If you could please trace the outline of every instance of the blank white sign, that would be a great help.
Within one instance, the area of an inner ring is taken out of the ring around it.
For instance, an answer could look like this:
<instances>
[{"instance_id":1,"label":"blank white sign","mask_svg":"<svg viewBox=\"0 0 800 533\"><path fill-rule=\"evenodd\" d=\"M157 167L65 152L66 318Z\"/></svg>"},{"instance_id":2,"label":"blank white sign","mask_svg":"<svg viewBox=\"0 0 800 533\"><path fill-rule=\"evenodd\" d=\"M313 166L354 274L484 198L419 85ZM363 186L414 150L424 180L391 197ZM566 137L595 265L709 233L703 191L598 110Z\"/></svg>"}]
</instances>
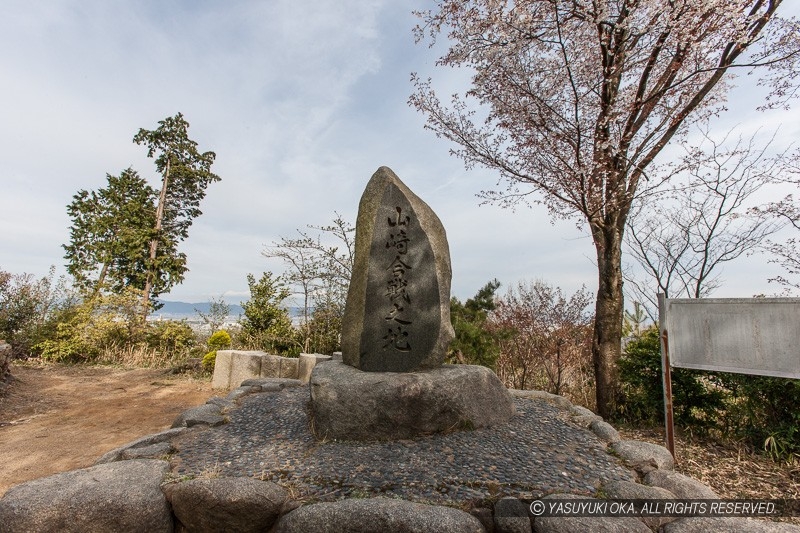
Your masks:
<instances>
[{"instance_id":1,"label":"blank white sign","mask_svg":"<svg viewBox=\"0 0 800 533\"><path fill-rule=\"evenodd\" d=\"M671 366L677 367L800 379L800 298L737 298L733 299L662 299L660 312L662 333L666 328Z\"/></svg>"}]
</instances>

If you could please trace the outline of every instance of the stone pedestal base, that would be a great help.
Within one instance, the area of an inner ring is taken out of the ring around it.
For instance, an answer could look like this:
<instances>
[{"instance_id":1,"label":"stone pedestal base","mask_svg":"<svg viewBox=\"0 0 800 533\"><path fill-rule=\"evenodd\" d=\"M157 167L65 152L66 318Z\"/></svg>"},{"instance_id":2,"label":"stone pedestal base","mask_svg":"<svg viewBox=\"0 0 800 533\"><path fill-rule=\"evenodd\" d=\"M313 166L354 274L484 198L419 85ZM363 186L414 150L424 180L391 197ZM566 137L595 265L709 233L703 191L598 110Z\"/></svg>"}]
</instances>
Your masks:
<instances>
[{"instance_id":1,"label":"stone pedestal base","mask_svg":"<svg viewBox=\"0 0 800 533\"><path fill-rule=\"evenodd\" d=\"M310 382L314 429L317 438L343 440L386 440L410 438L421 435L453 430L473 429L506 423L515 413L512 397L494 373L485 367L469 365L447 365L429 370L409 373L365 372L335 360L317 364L312 373Z\"/></svg>"}]
</instances>

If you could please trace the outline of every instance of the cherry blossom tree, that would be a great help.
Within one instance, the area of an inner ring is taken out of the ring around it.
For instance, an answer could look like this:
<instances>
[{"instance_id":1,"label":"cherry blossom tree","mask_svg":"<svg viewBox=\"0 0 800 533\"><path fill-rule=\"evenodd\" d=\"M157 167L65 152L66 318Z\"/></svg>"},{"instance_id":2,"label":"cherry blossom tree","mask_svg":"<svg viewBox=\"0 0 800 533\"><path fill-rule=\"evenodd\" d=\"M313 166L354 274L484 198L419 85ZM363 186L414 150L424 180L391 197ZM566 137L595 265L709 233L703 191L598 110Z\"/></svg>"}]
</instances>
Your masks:
<instances>
[{"instance_id":1,"label":"cherry blossom tree","mask_svg":"<svg viewBox=\"0 0 800 533\"><path fill-rule=\"evenodd\" d=\"M617 370L624 311L621 264L623 236L630 209L663 184L647 171L671 140L685 133L687 126L723 111L725 98L737 72L759 71L758 83L771 87L764 106L784 105L797 94L797 74L800 69L800 25L777 15L782 0L438 0L434 9L422 13L416 36L433 44L442 33L449 39L449 48L438 61L439 67L468 67L473 73L470 90L445 104L436 95L431 81L412 74L415 89L409 103L427 116L427 127L455 144L454 152L469 168L479 165L498 171L500 188L483 192L484 199L506 205L522 201L544 204L553 216L578 219L592 236L599 273L592 349L598 412L605 417L614 412L617 395Z\"/></svg>"}]
</instances>

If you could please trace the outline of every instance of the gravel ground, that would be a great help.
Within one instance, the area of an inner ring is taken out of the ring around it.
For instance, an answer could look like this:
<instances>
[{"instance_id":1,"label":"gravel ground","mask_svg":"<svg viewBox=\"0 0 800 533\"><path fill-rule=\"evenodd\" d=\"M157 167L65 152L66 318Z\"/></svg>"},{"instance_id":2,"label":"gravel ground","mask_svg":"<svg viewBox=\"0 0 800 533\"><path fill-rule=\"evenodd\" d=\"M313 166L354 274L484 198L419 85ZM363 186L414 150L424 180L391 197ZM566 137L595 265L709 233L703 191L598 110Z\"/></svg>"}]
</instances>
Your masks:
<instances>
[{"instance_id":1,"label":"gravel ground","mask_svg":"<svg viewBox=\"0 0 800 533\"><path fill-rule=\"evenodd\" d=\"M591 495L605 480L634 480L632 473L606 451L606 446L594 434L571 423L567 412L542 400L515 399L517 414L507 425L398 441L365 443L315 440L309 425L309 390L304 387L251 395L241 399L239 407L229 412L230 423L221 426L188 432L172 443L179 449L173 457L173 472L179 475L246 476L273 481L289 489L296 500L329 501L350 497L390 496L426 503L477 506L484 500L508 496L532 500L553 491Z\"/></svg>"}]
</instances>

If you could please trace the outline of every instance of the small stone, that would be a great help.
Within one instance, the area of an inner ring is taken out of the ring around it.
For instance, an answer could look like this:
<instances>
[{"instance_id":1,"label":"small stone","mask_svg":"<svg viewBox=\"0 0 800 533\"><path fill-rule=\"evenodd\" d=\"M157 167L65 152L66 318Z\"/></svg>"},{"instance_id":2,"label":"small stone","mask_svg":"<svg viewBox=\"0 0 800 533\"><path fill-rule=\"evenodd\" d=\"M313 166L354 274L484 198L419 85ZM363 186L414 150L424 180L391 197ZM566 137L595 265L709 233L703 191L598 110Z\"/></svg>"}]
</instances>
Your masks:
<instances>
[{"instance_id":1,"label":"small stone","mask_svg":"<svg viewBox=\"0 0 800 533\"><path fill-rule=\"evenodd\" d=\"M676 498L675 494L661 487L650 486L628 481L612 481L603 485L603 489L607 498L612 499L651 500L667 499L667 500ZM669 517L653 516L651 517L640 517L641 521L654 530L658 530L658 528L675 520L675 517Z\"/></svg>"},{"instance_id":2,"label":"small stone","mask_svg":"<svg viewBox=\"0 0 800 533\"><path fill-rule=\"evenodd\" d=\"M479 508L474 508L470 510L470 514L475 517L480 521L484 528L487 533L495 533L494 524L494 520L492 510L488 508L481 507Z\"/></svg>"},{"instance_id":3,"label":"small stone","mask_svg":"<svg viewBox=\"0 0 800 533\"><path fill-rule=\"evenodd\" d=\"M622 440L611 444L611 449L621 457L625 461L633 467L637 467L641 465L646 465L653 461L656 468L663 470L672 470L674 467L674 459L670 452L662 446L646 442L631 440Z\"/></svg>"},{"instance_id":4,"label":"small stone","mask_svg":"<svg viewBox=\"0 0 800 533\"><path fill-rule=\"evenodd\" d=\"M588 409L582 406L578 405L573 405L570 409L570 413L575 416L587 417L592 418L600 418L595 413Z\"/></svg>"},{"instance_id":5,"label":"small stone","mask_svg":"<svg viewBox=\"0 0 800 533\"><path fill-rule=\"evenodd\" d=\"M620 435L614 427L602 420L595 420L589 426L598 438L608 443L612 443L620 441Z\"/></svg>"},{"instance_id":6,"label":"small stone","mask_svg":"<svg viewBox=\"0 0 800 533\"><path fill-rule=\"evenodd\" d=\"M229 393L225 398L229 400L234 401L248 394L261 391L261 387L245 386L240 386Z\"/></svg>"},{"instance_id":7,"label":"small stone","mask_svg":"<svg viewBox=\"0 0 800 533\"><path fill-rule=\"evenodd\" d=\"M187 428L184 426L170 429L158 433L145 436L135 440L108 452L99 458L95 463L95 465L103 464L121 460L123 455L127 450L149 446L154 444L166 442L184 432Z\"/></svg>"},{"instance_id":8,"label":"small stone","mask_svg":"<svg viewBox=\"0 0 800 533\"><path fill-rule=\"evenodd\" d=\"M214 427L225 423L225 419L222 415L219 406L212 404L205 404L200 406L189 409L181 414L173 423L172 428L185 427L192 427L196 425L206 425Z\"/></svg>"},{"instance_id":9,"label":"small stone","mask_svg":"<svg viewBox=\"0 0 800 533\"><path fill-rule=\"evenodd\" d=\"M211 404L216 406L223 410L230 409L235 407L235 403L227 399L215 396L207 400L206 404Z\"/></svg>"},{"instance_id":10,"label":"small stone","mask_svg":"<svg viewBox=\"0 0 800 533\"><path fill-rule=\"evenodd\" d=\"M505 497L496 502L494 509L494 529L496 533L531 533L531 521L528 514L528 509L526 505L516 498L510 497Z\"/></svg>"},{"instance_id":11,"label":"small stone","mask_svg":"<svg viewBox=\"0 0 800 533\"><path fill-rule=\"evenodd\" d=\"M677 498L696 499L717 499L720 497L711 488L694 479L674 471L653 470L644 477L644 482L648 485L663 488L673 493Z\"/></svg>"},{"instance_id":12,"label":"small stone","mask_svg":"<svg viewBox=\"0 0 800 533\"><path fill-rule=\"evenodd\" d=\"M587 532L620 533L651 533L650 528L636 518L630 517L598 517L594 516L578 517L537 516L534 520L534 530L538 533L564 533ZM553 494L540 499L545 502L552 499L557 500L572 499L589 500L593 498L570 494Z\"/></svg>"},{"instance_id":13,"label":"small stone","mask_svg":"<svg viewBox=\"0 0 800 533\"><path fill-rule=\"evenodd\" d=\"M161 442L146 446L126 449L121 454L121 460L142 459L159 459L171 453L174 449L169 442Z\"/></svg>"},{"instance_id":14,"label":"small stone","mask_svg":"<svg viewBox=\"0 0 800 533\"><path fill-rule=\"evenodd\" d=\"M792 524L775 522L737 517L692 517L674 521L663 528L663 533L714 533L725 532L748 533L800 533L800 527Z\"/></svg>"},{"instance_id":15,"label":"small stone","mask_svg":"<svg viewBox=\"0 0 800 533\"><path fill-rule=\"evenodd\" d=\"M544 391L536 390L530 390L508 389L511 395L516 398L521 398L543 400L554 405L565 409L569 409L572 407L572 403L567 398Z\"/></svg>"}]
</instances>

